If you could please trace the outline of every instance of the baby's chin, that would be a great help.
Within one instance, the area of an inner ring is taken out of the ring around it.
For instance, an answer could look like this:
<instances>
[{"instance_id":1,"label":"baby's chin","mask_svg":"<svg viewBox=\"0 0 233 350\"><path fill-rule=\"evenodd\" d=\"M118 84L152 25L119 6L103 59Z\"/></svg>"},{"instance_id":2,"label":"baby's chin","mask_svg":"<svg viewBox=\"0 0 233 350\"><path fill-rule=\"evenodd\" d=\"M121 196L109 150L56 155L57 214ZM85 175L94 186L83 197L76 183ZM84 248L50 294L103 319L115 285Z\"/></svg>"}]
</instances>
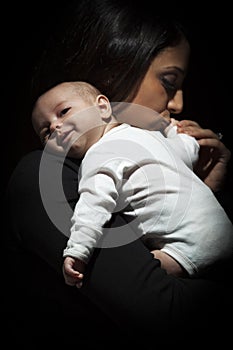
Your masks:
<instances>
[{"instance_id":1,"label":"baby's chin","mask_svg":"<svg viewBox=\"0 0 233 350\"><path fill-rule=\"evenodd\" d=\"M72 145L69 149L67 153L66 151L67 156L73 158L78 159L82 159L85 153L84 149L82 149L84 148L79 146L74 144L75 145Z\"/></svg>"},{"instance_id":2,"label":"baby's chin","mask_svg":"<svg viewBox=\"0 0 233 350\"><path fill-rule=\"evenodd\" d=\"M64 149L64 147L58 145L54 145L54 144L48 141L44 147L44 151L50 154L54 154L52 155L58 156L65 157L66 155L69 151L69 150Z\"/></svg>"},{"instance_id":3,"label":"baby's chin","mask_svg":"<svg viewBox=\"0 0 233 350\"><path fill-rule=\"evenodd\" d=\"M55 140L49 141L48 141L44 148L44 151L55 156L64 157L62 158L69 157L76 159L82 159L85 153L85 144L83 144L80 141L75 143L75 141L71 146L70 143L69 143L61 145L56 144L53 142Z\"/></svg>"}]
</instances>

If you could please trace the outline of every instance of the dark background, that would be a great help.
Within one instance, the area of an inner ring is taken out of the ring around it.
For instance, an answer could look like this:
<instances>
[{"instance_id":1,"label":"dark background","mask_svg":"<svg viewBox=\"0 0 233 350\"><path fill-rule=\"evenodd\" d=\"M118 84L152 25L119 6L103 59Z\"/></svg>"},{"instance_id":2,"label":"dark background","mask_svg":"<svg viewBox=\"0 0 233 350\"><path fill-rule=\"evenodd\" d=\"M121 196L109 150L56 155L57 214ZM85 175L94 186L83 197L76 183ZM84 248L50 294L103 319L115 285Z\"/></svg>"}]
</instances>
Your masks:
<instances>
[{"instance_id":1,"label":"dark background","mask_svg":"<svg viewBox=\"0 0 233 350\"><path fill-rule=\"evenodd\" d=\"M13 3L9 2L2 5L1 16L1 79L2 95L1 114L1 132L4 180L2 185L5 187L12 172L21 157L28 152L38 147L39 143L31 125L30 94L30 87L33 68L45 45L50 32L60 30L63 24L64 11L62 7L67 8L69 1L49 2L35 0L28 3L19 2ZM184 118L196 120L205 128L209 128L224 135L224 142L233 153L232 121L233 117L232 108L233 101L232 94L232 38L231 29L233 21L230 8L219 4L209 6L205 11L199 6L187 2L186 8L183 2L179 9L176 1L176 11L181 19L188 28L190 34L192 53L189 72L184 88L184 110L182 114ZM67 324L67 318L61 316L61 310L57 308L56 302L50 300L50 292L53 297L57 284L56 276L49 269L47 265L39 264L32 255L30 263L36 276L44 272L50 283L45 287L49 289L49 300L45 302L44 297L34 297L35 289L41 296L41 286L25 283L25 296L20 295L16 287L6 299L2 298L6 312L3 316L3 323L9 320L10 328L10 339L5 333L7 343L18 343L22 340L24 349L26 338L28 343L32 342L30 348L35 348L34 333L38 342L47 338L52 339L53 348L55 338L59 340L65 332L64 328ZM232 204L233 194L233 159L229 165L228 179L221 198L233 220ZM17 318L14 312L12 317L9 312L8 307L16 304ZM8 272L8 262L2 261L3 271ZM170 4L166 2L167 10L172 11ZM17 276L10 276L15 281L17 287ZM18 278L22 278L19 266ZM43 313L48 306L48 313ZM29 310L24 310L26 304ZM40 318L43 314L43 324ZM220 325L221 320L216 320Z\"/></svg>"},{"instance_id":2,"label":"dark background","mask_svg":"<svg viewBox=\"0 0 233 350\"><path fill-rule=\"evenodd\" d=\"M2 151L6 160L4 164L5 185L18 161L25 154L39 145L37 138L31 126L30 113L30 85L33 68L45 45L48 36L51 31L60 30L63 23L64 11L68 3L64 1L53 3L35 1L26 5L22 2L14 4L5 4L5 8L2 14L2 20L6 15L6 22L1 24L2 42L1 56L3 84L2 119L3 123L2 134ZM190 67L184 90L184 110L182 114L183 118L196 120L205 128L209 128L224 135L224 144L233 151L232 122L233 117L232 110L233 99L232 94L232 36L230 29L232 23L230 8L225 6L220 8L211 4L211 8L204 10L189 3L186 7L176 4L176 12L189 31L192 51ZM227 187L228 203L233 196L233 188L232 181L233 169L231 160L229 167ZM168 10L173 11L167 3Z\"/></svg>"}]
</instances>

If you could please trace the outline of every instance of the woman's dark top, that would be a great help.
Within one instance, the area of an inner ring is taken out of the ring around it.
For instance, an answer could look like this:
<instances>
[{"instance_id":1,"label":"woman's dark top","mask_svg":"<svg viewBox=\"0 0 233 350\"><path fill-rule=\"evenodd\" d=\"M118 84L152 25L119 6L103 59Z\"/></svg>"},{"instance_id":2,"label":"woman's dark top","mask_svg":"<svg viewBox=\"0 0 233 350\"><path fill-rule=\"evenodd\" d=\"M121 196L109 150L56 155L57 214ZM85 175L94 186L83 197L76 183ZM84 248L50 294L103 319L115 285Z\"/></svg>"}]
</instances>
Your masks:
<instances>
[{"instance_id":1,"label":"woman's dark top","mask_svg":"<svg viewBox=\"0 0 233 350\"><path fill-rule=\"evenodd\" d=\"M167 275L160 265L139 239L121 247L96 249L90 263L87 268L83 287L79 289L65 285L62 274L62 255L68 237L59 231L50 220L43 206L41 199L39 185L39 168L42 151L38 150L30 153L21 160L12 175L7 192L7 224L9 231L4 240L5 262L7 294L8 305L14 317L13 325L17 329L16 333L21 341L30 333L35 335L43 329L44 336L54 344L70 343L78 344L77 337L90 345L115 339L115 346L120 339L132 339L153 344L180 344L189 339L192 345L194 341L201 344L219 341L224 342L230 339L231 324L227 320L232 317L233 296L229 283L231 277L227 268L219 267L207 276L193 279L180 279ZM71 159L66 159L63 168L63 187L68 202L73 209L78 197L78 163ZM111 225L126 225L120 215L116 215ZM60 162L60 158L50 156L49 162L54 162L54 166ZM53 183L53 179L48 179L48 187ZM9 329L14 329L11 322ZM54 205L62 206L62 202ZM28 328L26 333L24 326Z\"/></svg>"}]
</instances>

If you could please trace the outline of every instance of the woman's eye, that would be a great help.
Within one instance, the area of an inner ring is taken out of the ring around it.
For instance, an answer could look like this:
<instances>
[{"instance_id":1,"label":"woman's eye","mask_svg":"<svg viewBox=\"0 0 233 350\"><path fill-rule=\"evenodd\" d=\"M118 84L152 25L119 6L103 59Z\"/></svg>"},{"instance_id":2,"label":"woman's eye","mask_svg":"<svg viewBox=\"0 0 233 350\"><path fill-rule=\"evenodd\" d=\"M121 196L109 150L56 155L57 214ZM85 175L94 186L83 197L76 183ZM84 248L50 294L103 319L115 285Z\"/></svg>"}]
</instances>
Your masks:
<instances>
[{"instance_id":1,"label":"woman's eye","mask_svg":"<svg viewBox=\"0 0 233 350\"><path fill-rule=\"evenodd\" d=\"M70 109L70 107L63 109L60 113L61 116L64 116Z\"/></svg>"},{"instance_id":2,"label":"woman's eye","mask_svg":"<svg viewBox=\"0 0 233 350\"><path fill-rule=\"evenodd\" d=\"M164 77L162 77L161 81L163 86L168 93L175 93L177 89L177 88L176 84L172 82L168 79Z\"/></svg>"}]
</instances>

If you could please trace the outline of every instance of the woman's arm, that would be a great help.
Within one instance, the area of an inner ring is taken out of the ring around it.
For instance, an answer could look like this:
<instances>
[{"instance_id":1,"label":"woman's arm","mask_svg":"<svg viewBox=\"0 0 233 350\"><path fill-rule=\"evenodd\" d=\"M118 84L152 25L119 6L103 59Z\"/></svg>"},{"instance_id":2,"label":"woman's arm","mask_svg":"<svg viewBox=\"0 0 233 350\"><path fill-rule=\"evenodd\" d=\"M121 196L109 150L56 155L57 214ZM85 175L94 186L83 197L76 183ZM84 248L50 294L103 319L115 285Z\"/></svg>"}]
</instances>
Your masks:
<instances>
[{"instance_id":1,"label":"woman's arm","mask_svg":"<svg viewBox=\"0 0 233 350\"><path fill-rule=\"evenodd\" d=\"M230 310L228 291L208 279L180 279L167 275L165 270L161 269L159 260L154 259L152 254L147 250L141 241L137 239L131 243L120 247L97 249L89 264L81 292L83 296L90 301L90 305L94 305L114 323L118 324L119 328L133 335L135 331L141 332L137 334L150 333L155 330L161 334L172 332L177 333L181 328L187 332L197 331L208 324L213 328L217 324L213 324L214 314L219 316L223 309ZM13 175L9 185L8 198L15 233L23 246L29 251L38 256L51 268L62 277L62 253L68 238L51 223L43 206L40 196L38 175L41 153L37 151L32 153L21 160ZM77 165L70 160L64 163L63 176L63 184L67 198L72 208L77 200ZM114 224L118 226L125 224L118 215ZM59 291L59 290L54 290L54 298ZM55 202L54 205L62 205L64 204ZM73 292L73 287L66 286ZM77 288L77 299L80 294ZM54 162L59 161L55 157Z\"/></svg>"}]
</instances>

